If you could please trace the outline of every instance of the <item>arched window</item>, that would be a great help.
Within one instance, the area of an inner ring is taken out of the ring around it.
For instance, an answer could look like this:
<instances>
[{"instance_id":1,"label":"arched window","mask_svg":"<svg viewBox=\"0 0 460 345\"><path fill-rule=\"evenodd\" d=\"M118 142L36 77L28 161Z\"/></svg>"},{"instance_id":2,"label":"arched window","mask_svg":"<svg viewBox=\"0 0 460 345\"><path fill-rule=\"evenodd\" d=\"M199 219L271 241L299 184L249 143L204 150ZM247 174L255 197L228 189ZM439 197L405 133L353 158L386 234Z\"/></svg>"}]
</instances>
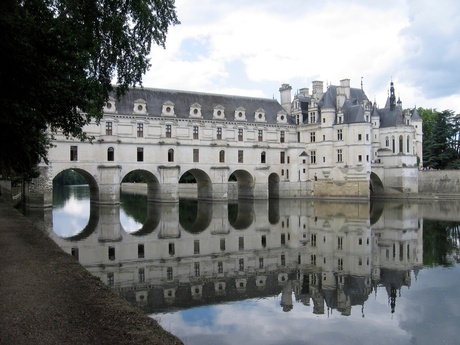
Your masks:
<instances>
[{"instance_id":1,"label":"arched window","mask_svg":"<svg viewBox=\"0 0 460 345\"><path fill-rule=\"evenodd\" d=\"M389 139L388 135L385 139L385 146L388 147L389 147Z\"/></svg>"},{"instance_id":2,"label":"arched window","mask_svg":"<svg viewBox=\"0 0 460 345\"><path fill-rule=\"evenodd\" d=\"M410 137L408 134L406 142L406 152L409 153L410 151Z\"/></svg>"},{"instance_id":3,"label":"arched window","mask_svg":"<svg viewBox=\"0 0 460 345\"><path fill-rule=\"evenodd\" d=\"M261 154L261 163L266 163L266 154L264 150Z\"/></svg>"},{"instance_id":4,"label":"arched window","mask_svg":"<svg viewBox=\"0 0 460 345\"><path fill-rule=\"evenodd\" d=\"M399 136L399 153L403 153L403 136L401 136L403 135Z\"/></svg>"},{"instance_id":5,"label":"arched window","mask_svg":"<svg viewBox=\"0 0 460 345\"><path fill-rule=\"evenodd\" d=\"M173 149L169 149L168 152L168 162L174 162L174 151Z\"/></svg>"},{"instance_id":6,"label":"arched window","mask_svg":"<svg viewBox=\"0 0 460 345\"><path fill-rule=\"evenodd\" d=\"M395 153L395 138L393 135L392 140L392 152Z\"/></svg>"},{"instance_id":7,"label":"arched window","mask_svg":"<svg viewBox=\"0 0 460 345\"><path fill-rule=\"evenodd\" d=\"M223 150L222 149L219 153L219 161L220 163L224 163L225 161L225 151Z\"/></svg>"},{"instance_id":8,"label":"arched window","mask_svg":"<svg viewBox=\"0 0 460 345\"><path fill-rule=\"evenodd\" d=\"M109 147L107 151L107 161L114 161L114 149L113 147Z\"/></svg>"}]
</instances>

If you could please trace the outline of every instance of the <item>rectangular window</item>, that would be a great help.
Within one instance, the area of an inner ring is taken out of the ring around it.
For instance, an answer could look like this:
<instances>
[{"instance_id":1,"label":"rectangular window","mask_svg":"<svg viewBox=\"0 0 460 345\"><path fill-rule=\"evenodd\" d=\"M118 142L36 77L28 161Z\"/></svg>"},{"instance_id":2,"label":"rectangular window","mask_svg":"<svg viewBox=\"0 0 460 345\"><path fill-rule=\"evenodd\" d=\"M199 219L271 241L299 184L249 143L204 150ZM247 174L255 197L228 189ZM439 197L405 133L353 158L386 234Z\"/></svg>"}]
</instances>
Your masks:
<instances>
[{"instance_id":1,"label":"rectangular window","mask_svg":"<svg viewBox=\"0 0 460 345\"><path fill-rule=\"evenodd\" d=\"M343 161L342 149L338 149L337 152L337 161L338 163L342 163Z\"/></svg>"},{"instance_id":2,"label":"rectangular window","mask_svg":"<svg viewBox=\"0 0 460 345\"><path fill-rule=\"evenodd\" d=\"M107 276L107 285L110 286L114 286L114 273L108 273Z\"/></svg>"},{"instance_id":3,"label":"rectangular window","mask_svg":"<svg viewBox=\"0 0 460 345\"><path fill-rule=\"evenodd\" d=\"M286 265L286 261L285 256L283 253L281 256L281 266L285 266Z\"/></svg>"},{"instance_id":4,"label":"rectangular window","mask_svg":"<svg viewBox=\"0 0 460 345\"><path fill-rule=\"evenodd\" d=\"M166 138L171 138L172 134L172 125L168 124L166 126Z\"/></svg>"},{"instance_id":5,"label":"rectangular window","mask_svg":"<svg viewBox=\"0 0 460 345\"><path fill-rule=\"evenodd\" d=\"M239 260L239 271L242 271L240 272L244 271L244 260L245 259L241 258Z\"/></svg>"},{"instance_id":6,"label":"rectangular window","mask_svg":"<svg viewBox=\"0 0 460 345\"><path fill-rule=\"evenodd\" d=\"M139 268L138 272L138 276L139 282L143 283L144 281L145 283L145 269L143 268Z\"/></svg>"},{"instance_id":7,"label":"rectangular window","mask_svg":"<svg viewBox=\"0 0 460 345\"><path fill-rule=\"evenodd\" d=\"M343 237L338 237L338 250L342 250L343 248Z\"/></svg>"},{"instance_id":8,"label":"rectangular window","mask_svg":"<svg viewBox=\"0 0 460 345\"><path fill-rule=\"evenodd\" d=\"M143 137L143 123L138 123L137 126L137 137Z\"/></svg>"},{"instance_id":9,"label":"rectangular window","mask_svg":"<svg viewBox=\"0 0 460 345\"><path fill-rule=\"evenodd\" d=\"M312 164L316 164L316 151L311 151L310 154L310 163Z\"/></svg>"},{"instance_id":10,"label":"rectangular window","mask_svg":"<svg viewBox=\"0 0 460 345\"><path fill-rule=\"evenodd\" d=\"M243 238L242 236L238 238L238 249L240 250L244 250L244 236Z\"/></svg>"},{"instance_id":11,"label":"rectangular window","mask_svg":"<svg viewBox=\"0 0 460 345\"><path fill-rule=\"evenodd\" d=\"M338 141L342 141L343 139L342 129L338 129L337 132L337 139Z\"/></svg>"},{"instance_id":12,"label":"rectangular window","mask_svg":"<svg viewBox=\"0 0 460 345\"><path fill-rule=\"evenodd\" d=\"M366 141L369 141L369 134L366 134Z\"/></svg>"},{"instance_id":13,"label":"rectangular window","mask_svg":"<svg viewBox=\"0 0 460 345\"><path fill-rule=\"evenodd\" d=\"M193 162L199 162L199 149L193 149Z\"/></svg>"},{"instance_id":14,"label":"rectangular window","mask_svg":"<svg viewBox=\"0 0 460 345\"><path fill-rule=\"evenodd\" d=\"M168 245L168 249L169 255L173 256L174 254L175 256L175 244L172 242L171 241Z\"/></svg>"},{"instance_id":15,"label":"rectangular window","mask_svg":"<svg viewBox=\"0 0 460 345\"><path fill-rule=\"evenodd\" d=\"M238 150L238 163L243 163L243 150Z\"/></svg>"},{"instance_id":16,"label":"rectangular window","mask_svg":"<svg viewBox=\"0 0 460 345\"><path fill-rule=\"evenodd\" d=\"M261 270L264 266L264 259L263 258L259 258L259 267Z\"/></svg>"},{"instance_id":17,"label":"rectangular window","mask_svg":"<svg viewBox=\"0 0 460 345\"><path fill-rule=\"evenodd\" d=\"M311 234L311 245L312 247L316 247L316 234Z\"/></svg>"},{"instance_id":18,"label":"rectangular window","mask_svg":"<svg viewBox=\"0 0 460 345\"><path fill-rule=\"evenodd\" d=\"M316 117L315 112L311 112L313 113L310 113L310 123L315 123L316 121Z\"/></svg>"},{"instance_id":19,"label":"rectangular window","mask_svg":"<svg viewBox=\"0 0 460 345\"><path fill-rule=\"evenodd\" d=\"M358 155L358 162L362 162L362 155Z\"/></svg>"},{"instance_id":20,"label":"rectangular window","mask_svg":"<svg viewBox=\"0 0 460 345\"><path fill-rule=\"evenodd\" d=\"M361 141L362 139L362 134L358 134L358 141Z\"/></svg>"},{"instance_id":21,"label":"rectangular window","mask_svg":"<svg viewBox=\"0 0 460 345\"><path fill-rule=\"evenodd\" d=\"M115 260L115 247L109 246L108 249L108 259L112 261Z\"/></svg>"},{"instance_id":22,"label":"rectangular window","mask_svg":"<svg viewBox=\"0 0 460 345\"><path fill-rule=\"evenodd\" d=\"M281 245L285 245L286 243L286 237L284 233L280 234L280 241Z\"/></svg>"},{"instance_id":23,"label":"rectangular window","mask_svg":"<svg viewBox=\"0 0 460 345\"><path fill-rule=\"evenodd\" d=\"M197 126L193 126L193 139L199 139L199 127Z\"/></svg>"},{"instance_id":24,"label":"rectangular window","mask_svg":"<svg viewBox=\"0 0 460 345\"><path fill-rule=\"evenodd\" d=\"M311 132L310 135L310 140L312 143L316 141L316 134L315 132Z\"/></svg>"},{"instance_id":25,"label":"rectangular window","mask_svg":"<svg viewBox=\"0 0 460 345\"><path fill-rule=\"evenodd\" d=\"M112 122L108 121L110 122L106 122L106 135L112 135Z\"/></svg>"},{"instance_id":26,"label":"rectangular window","mask_svg":"<svg viewBox=\"0 0 460 345\"><path fill-rule=\"evenodd\" d=\"M343 260L344 259L340 258L338 260L338 270L341 271L343 270Z\"/></svg>"},{"instance_id":27,"label":"rectangular window","mask_svg":"<svg viewBox=\"0 0 460 345\"><path fill-rule=\"evenodd\" d=\"M280 153L280 163L283 164L285 163L285 152L283 151L281 152Z\"/></svg>"},{"instance_id":28,"label":"rectangular window","mask_svg":"<svg viewBox=\"0 0 460 345\"><path fill-rule=\"evenodd\" d=\"M221 238L220 241L220 249L221 251L225 251L226 247L225 238Z\"/></svg>"},{"instance_id":29,"label":"rectangular window","mask_svg":"<svg viewBox=\"0 0 460 345\"><path fill-rule=\"evenodd\" d=\"M243 141L243 130L244 129L240 128L238 130L238 141Z\"/></svg>"},{"instance_id":30,"label":"rectangular window","mask_svg":"<svg viewBox=\"0 0 460 345\"><path fill-rule=\"evenodd\" d=\"M261 244L264 249L266 246L266 235L262 235L261 240Z\"/></svg>"},{"instance_id":31,"label":"rectangular window","mask_svg":"<svg viewBox=\"0 0 460 345\"><path fill-rule=\"evenodd\" d=\"M283 143L285 142L285 131L280 131L280 142Z\"/></svg>"},{"instance_id":32,"label":"rectangular window","mask_svg":"<svg viewBox=\"0 0 460 345\"><path fill-rule=\"evenodd\" d=\"M70 161L77 161L78 159L78 147L76 146L70 146Z\"/></svg>"},{"instance_id":33,"label":"rectangular window","mask_svg":"<svg viewBox=\"0 0 460 345\"><path fill-rule=\"evenodd\" d=\"M138 147L137 150L137 161L140 162L144 161L144 149L142 147Z\"/></svg>"},{"instance_id":34,"label":"rectangular window","mask_svg":"<svg viewBox=\"0 0 460 345\"><path fill-rule=\"evenodd\" d=\"M200 244L199 240L195 240L194 243L194 254L199 254L200 252Z\"/></svg>"},{"instance_id":35,"label":"rectangular window","mask_svg":"<svg viewBox=\"0 0 460 345\"><path fill-rule=\"evenodd\" d=\"M218 274L223 274L223 263L224 262L220 261L218 263Z\"/></svg>"},{"instance_id":36,"label":"rectangular window","mask_svg":"<svg viewBox=\"0 0 460 345\"><path fill-rule=\"evenodd\" d=\"M221 127L217 127L217 135L216 139L218 140L222 140L222 129Z\"/></svg>"},{"instance_id":37,"label":"rectangular window","mask_svg":"<svg viewBox=\"0 0 460 345\"><path fill-rule=\"evenodd\" d=\"M196 277L200 276L200 264L199 262L195 262L194 265L194 273Z\"/></svg>"},{"instance_id":38,"label":"rectangular window","mask_svg":"<svg viewBox=\"0 0 460 345\"><path fill-rule=\"evenodd\" d=\"M300 142L300 132L297 132L297 142Z\"/></svg>"},{"instance_id":39,"label":"rectangular window","mask_svg":"<svg viewBox=\"0 0 460 345\"><path fill-rule=\"evenodd\" d=\"M311 265L316 265L316 256L317 255L313 254L311 256Z\"/></svg>"},{"instance_id":40,"label":"rectangular window","mask_svg":"<svg viewBox=\"0 0 460 345\"><path fill-rule=\"evenodd\" d=\"M263 130L258 130L258 140L259 142L263 141Z\"/></svg>"},{"instance_id":41,"label":"rectangular window","mask_svg":"<svg viewBox=\"0 0 460 345\"><path fill-rule=\"evenodd\" d=\"M167 280L171 281L172 279L173 281L173 268L171 267L167 267Z\"/></svg>"},{"instance_id":42,"label":"rectangular window","mask_svg":"<svg viewBox=\"0 0 460 345\"><path fill-rule=\"evenodd\" d=\"M138 244L138 258L144 258L145 256L145 251L144 244Z\"/></svg>"}]
</instances>

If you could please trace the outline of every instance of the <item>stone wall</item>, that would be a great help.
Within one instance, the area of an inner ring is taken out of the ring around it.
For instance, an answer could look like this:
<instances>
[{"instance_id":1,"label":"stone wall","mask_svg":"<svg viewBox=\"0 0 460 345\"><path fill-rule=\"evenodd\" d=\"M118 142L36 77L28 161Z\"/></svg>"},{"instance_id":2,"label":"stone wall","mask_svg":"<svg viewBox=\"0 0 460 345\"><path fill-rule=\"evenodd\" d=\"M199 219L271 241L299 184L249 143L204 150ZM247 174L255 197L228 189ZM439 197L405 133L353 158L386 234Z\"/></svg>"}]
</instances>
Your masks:
<instances>
[{"instance_id":1,"label":"stone wall","mask_svg":"<svg viewBox=\"0 0 460 345\"><path fill-rule=\"evenodd\" d=\"M424 170L419 172L419 194L446 194L453 195L457 194L460 199L460 170Z\"/></svg>"}]
</instances>

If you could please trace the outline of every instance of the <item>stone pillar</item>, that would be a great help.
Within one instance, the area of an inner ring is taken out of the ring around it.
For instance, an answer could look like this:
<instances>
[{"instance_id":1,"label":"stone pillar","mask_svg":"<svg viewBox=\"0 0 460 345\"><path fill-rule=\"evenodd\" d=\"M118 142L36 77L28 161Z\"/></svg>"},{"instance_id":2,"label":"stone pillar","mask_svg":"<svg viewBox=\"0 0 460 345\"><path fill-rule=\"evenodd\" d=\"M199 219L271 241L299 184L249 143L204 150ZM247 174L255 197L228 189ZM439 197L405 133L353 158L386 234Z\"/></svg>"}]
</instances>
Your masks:
<instances>
[{"instance_id":1,"label":"stone pillar","mask_svg":"<svg viewBox=\"0 0 460 345\"><path fill-rule=\"evenodd\" d=\"M179 202L179 184L180 166L159 166L158 169L160 177L160 181L161 191L160 193L161 197L161 202Z\"/></svg>"},{"instance_id":2,"label":"stone pillar","mask_svg":"<svg viewBox=\"0 0 460 345\"><path fill-rule=\"evenodd\" d=\"M40 174L39 177L33 179L28 183L24 183L23 188L23 198L26 208L43 207L52 207L52 180L51 175L52 175L50 166L40 166L39 169Z\"/></svg>"},{"instance_id":3,"label":"stone pillar","mask_svg":"<svg viewBox=\"0 0 460 345\"><path fill-rule=\"evenodd\" d=\"M121 180L120 178L121 166L117 165L110 166L102 165L98 165L99 177L99 199L98 203L103 204L111 205L115 205L120 203L120 184Z\"/></svg>"},{"instance_id":4,"label":"stone pillar","mask_svg":"<svg viewBox=\"0 0 460 345\"><path fill-rule=\"evenodd\" d=\"M229 167L211 167L210 171L212 174L211 178L212 182L212 199L218 201L224 201L228 200L228 187Z\"/></svg>"},{"instance_id":5,"label":"stone pillar","mask_svg":"<svg viewBox=\"0 0 460 345\"><path fill-rule=\"evenodd\" d=\"M118 242L122 240L121 230L120 215L120 205L100 205L99 208L99 220L97 229L99 242Z\"/></svg>"}]
</instances>

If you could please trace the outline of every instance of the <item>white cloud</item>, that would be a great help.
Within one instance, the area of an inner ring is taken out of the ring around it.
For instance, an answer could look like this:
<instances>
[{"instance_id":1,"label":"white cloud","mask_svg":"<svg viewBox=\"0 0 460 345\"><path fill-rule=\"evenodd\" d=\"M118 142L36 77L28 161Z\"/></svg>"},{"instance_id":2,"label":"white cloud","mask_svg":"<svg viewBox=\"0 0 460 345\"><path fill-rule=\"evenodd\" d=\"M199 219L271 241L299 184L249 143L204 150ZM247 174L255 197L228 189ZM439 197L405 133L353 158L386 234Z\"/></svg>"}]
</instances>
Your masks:
<instances>
[{"instance_id":1,"label":"white cloud","mask_svg":"<svg viewBox=\"0 0 460 345\"><path fill-rule=\"evenodd\" d=\"M395 0L380 4L362 0L346 1L334 0L323 2L293 0L285 2L255 0L249 3L245 1L205 1L179 0L177 4L177 12L182 24L170 29L165 50L156 47L152 53L152 68L144 80L144 86L221 93L232 93L271 98L274 94L278 99L278 88L283 83L290 83L294 90L303 87L310 87L313 80L322 80L326 83L338 84L341 79L350 78L353 87L360 87L360 77L364 77L364 88L370 99L376 98L379 104L384 104L389 83L392 78L405 107L419 106L460 111L460 96L458 88L460 81L460 66L457 62L460 54L460 44L456 38L460 36L459 4L454 0L442 0L436 3L428 1Z\"/></svg>"}]
</instances>

